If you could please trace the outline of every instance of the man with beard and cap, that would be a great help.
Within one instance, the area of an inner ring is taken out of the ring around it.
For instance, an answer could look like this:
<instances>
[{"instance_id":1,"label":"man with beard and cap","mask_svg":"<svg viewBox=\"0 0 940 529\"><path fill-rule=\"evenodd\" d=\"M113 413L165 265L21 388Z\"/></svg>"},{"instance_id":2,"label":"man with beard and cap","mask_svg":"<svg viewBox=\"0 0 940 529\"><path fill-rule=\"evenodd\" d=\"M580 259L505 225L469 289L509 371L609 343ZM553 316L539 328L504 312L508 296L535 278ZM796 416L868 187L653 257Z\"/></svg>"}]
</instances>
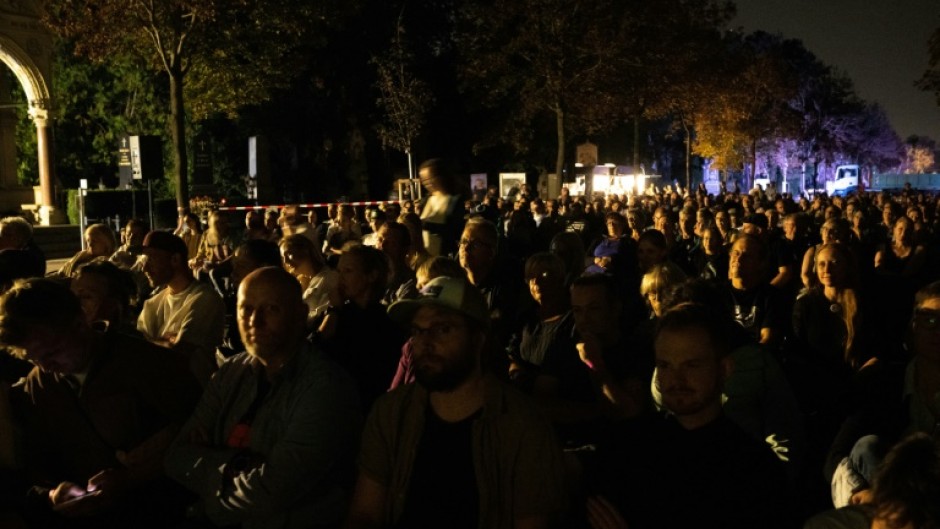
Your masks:
<instances>
[{"instance_id":1,"label":"man with beard and cap","mask_svg":"<svg viewBox=\"0 0 940 529\"><path fill-rule=\"evenodd\" d=\"M418 299L398 301L388 309L392 319L410 326L417 383L399 387L376 402L366 424L360 448L359 475L346 528L393 527L448 527L471 528L547 527L556 522L565 504L561 452L550 426L533 402L484 372L481 360L488 339L489 315L482 294L464 280L440 276L427 284Z\"/></svg>"}]
</instances>

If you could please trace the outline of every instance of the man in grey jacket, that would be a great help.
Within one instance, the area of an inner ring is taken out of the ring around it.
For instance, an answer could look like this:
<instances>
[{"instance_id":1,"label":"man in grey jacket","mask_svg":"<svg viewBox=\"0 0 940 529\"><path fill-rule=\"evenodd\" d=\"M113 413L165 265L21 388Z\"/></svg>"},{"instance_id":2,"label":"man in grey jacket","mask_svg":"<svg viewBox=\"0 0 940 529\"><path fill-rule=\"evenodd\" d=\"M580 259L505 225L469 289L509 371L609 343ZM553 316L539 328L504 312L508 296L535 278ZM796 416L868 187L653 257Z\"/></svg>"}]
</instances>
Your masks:
<instances>
[{"instance_id":1,"label":"man in grey jacket","mask_svg":"<svg viewBox=\"0 0 940 529\"><path fill-rule=\"evenodd\" d=\"M167 453L166 468L169 475L200 496L202 502L193 509L193 515L203 515L218 526L237 524L247 528L335 527L345 512L361 425L358 395L350 378L334 363L304 339L307 307L303 302L299 283L283 269L269 266L250 273L240 285L237 303L237 322L247 352L229 358L211 380L199 405Z\"/></svg>"}]
</instances>

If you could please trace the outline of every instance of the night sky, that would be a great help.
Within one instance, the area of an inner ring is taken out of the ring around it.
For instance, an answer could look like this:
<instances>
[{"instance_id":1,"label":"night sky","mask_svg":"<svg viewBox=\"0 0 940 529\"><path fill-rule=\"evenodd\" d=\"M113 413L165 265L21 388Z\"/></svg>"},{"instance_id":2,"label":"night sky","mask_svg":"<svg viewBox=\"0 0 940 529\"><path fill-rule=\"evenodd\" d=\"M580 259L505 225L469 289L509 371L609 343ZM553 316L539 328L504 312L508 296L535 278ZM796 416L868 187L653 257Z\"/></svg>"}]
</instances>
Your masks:
<instances>
[{"instance_id":1,"label":"night sky","mask_svg":"<svg viewBox=\"0 0 940 529\"><path fill-rule=\"evenodd\" d=\"M927 65L927 42L933 30L940 26L940 2L936 0L734 0L739 9L735 23L747 31L762 30L802 40L805 46L824 62L842 70L854 81L859 95L866 100L881 102L901 139L913 134L924 135L940 141L940 111L933 94L919 90L912 85L923 73Z\"/></svg>"}]
</instances>

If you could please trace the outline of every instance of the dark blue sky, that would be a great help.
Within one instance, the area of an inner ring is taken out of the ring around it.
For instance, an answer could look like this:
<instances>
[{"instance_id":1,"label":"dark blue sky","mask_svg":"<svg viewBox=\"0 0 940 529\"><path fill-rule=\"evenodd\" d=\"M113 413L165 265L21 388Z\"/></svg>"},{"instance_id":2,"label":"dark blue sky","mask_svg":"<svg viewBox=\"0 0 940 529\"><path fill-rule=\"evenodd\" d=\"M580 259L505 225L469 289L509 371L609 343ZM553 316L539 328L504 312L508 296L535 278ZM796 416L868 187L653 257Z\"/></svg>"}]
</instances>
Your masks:
<instances>
[{"instance_id":1,"label":"dark blue sky","mask_svg":"<svg viewBox=\"0 0 940 529\"><path fill-rule=\"evenodd\" d=\"M899 135L904 138L912 134L927 135L940 142L940 110L933 95L916 89L912 83L921 76L927 66L927 42L933 30L940 26L940 0L734 0L739 9L735 23L748 31L763 30L802 40L807 48L825 62L842 70L854 81L858 92L865 100L881 102Z\"/></svg>"}]
</instances>

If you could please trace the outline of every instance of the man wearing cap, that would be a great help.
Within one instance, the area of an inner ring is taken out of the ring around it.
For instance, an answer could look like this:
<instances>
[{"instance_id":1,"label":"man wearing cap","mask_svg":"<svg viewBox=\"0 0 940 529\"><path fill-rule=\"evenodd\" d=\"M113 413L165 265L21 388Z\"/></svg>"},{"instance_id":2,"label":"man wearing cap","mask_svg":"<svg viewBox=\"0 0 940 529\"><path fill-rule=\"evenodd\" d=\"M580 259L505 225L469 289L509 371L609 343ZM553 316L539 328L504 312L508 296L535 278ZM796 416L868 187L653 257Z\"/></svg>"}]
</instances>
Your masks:
<instances>
[{"instance_id":1,"label":"man wearing cap","mask_svg":"<svg viewBox=\"0 0 940 529\"><path fill-rule=\"evenodd\" d=\"M400 387L376 401L367 421L361 444L359 476L346 528L396 527L449 527L472 528L549 527L565 506L561 452L549 424L530 400L484 372L481 363L489 326L489 314L482 294L462 279L438 277L426 285L418 299L400 301L391 306L388 314L397 321L410 326L417 383Z\"/></svg>"},{"instance_id":2,"label":"man wearing cap","mask_svg":"<svg viewBox=\"0 0 940 529\"><path fill-rule=\"evenodd\" d=\"M144 304L136 326L150 341L186 354L189 358L190 368L203 385L215 369L214 350L222 342L224 327L224 304L218 293L207 283L197 282L189 269L187 260L188 252L185 242L179 237L166 232L152 231L144 238L143 251L145 257L144 272L155 292Z\"/></svg>"}]
</instances>

